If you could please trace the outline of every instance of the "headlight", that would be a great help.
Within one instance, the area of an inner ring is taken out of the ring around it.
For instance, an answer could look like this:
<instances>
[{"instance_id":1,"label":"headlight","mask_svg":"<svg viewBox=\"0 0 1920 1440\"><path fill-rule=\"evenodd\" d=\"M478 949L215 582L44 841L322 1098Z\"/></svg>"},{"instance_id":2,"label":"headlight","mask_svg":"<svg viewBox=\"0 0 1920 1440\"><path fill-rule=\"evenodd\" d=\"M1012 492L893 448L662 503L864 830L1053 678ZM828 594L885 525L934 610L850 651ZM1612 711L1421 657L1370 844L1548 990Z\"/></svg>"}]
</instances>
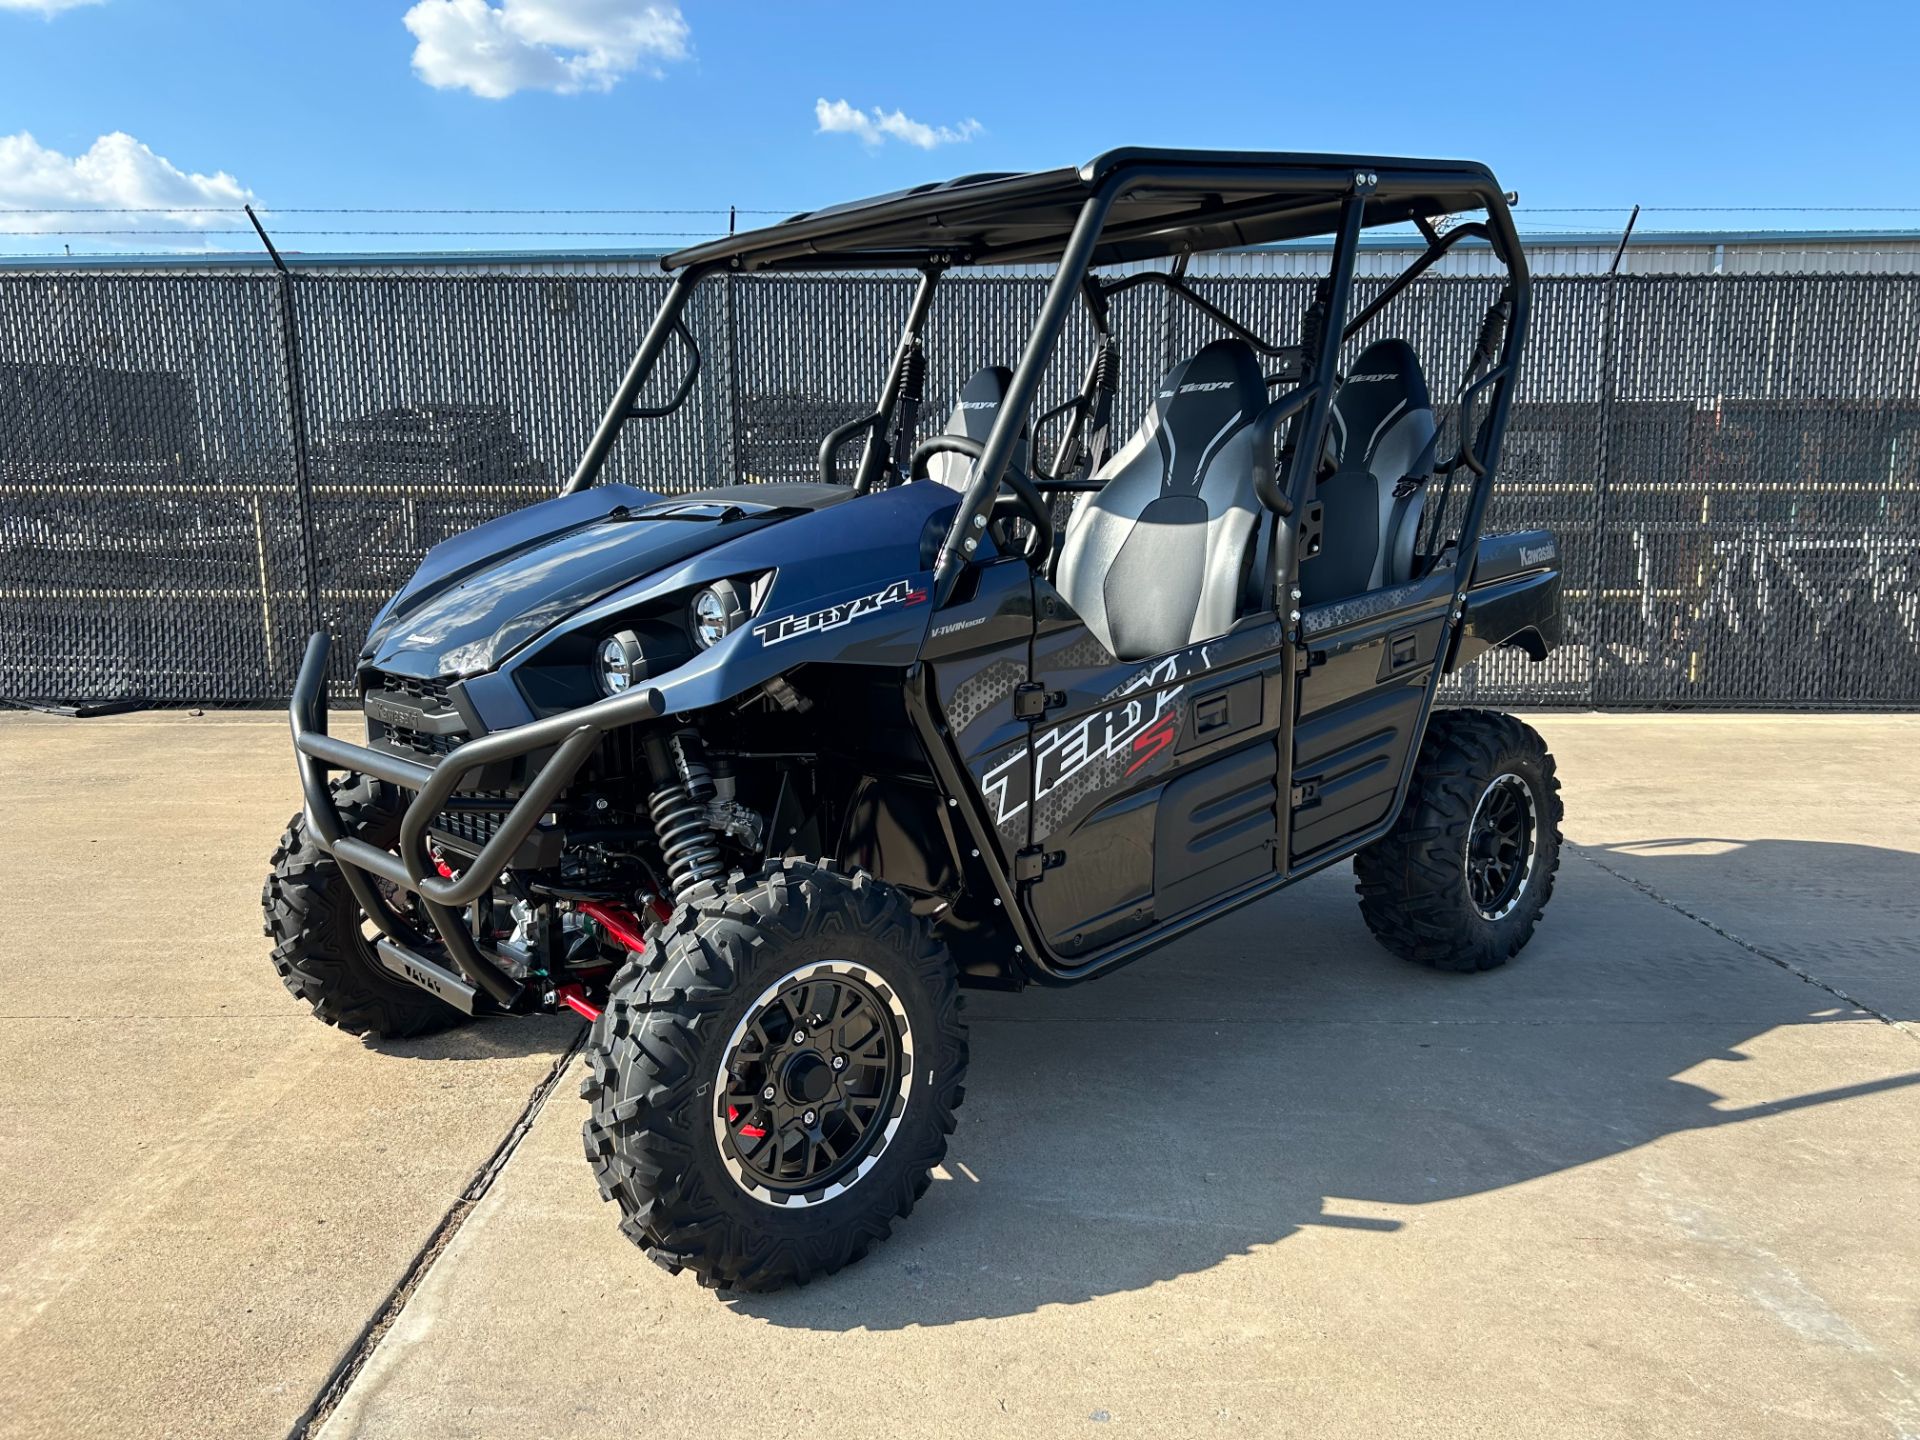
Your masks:
<instances>
[{"instance_id":1,"label":"headlight","mask_svg":"<svg viewBox=\"0 0 1920 1440\"><path fill-rule=\"evenodd\" d=\"M598 649L598 677L601 688L608 696L626 692L637 678L643 678L646 673L644 656L639 638L635 632L627 629L603 640Z\"/></svg>"},{"instance_id":2,"label":"headlight","mask_svg":"<svg viewBox=\"0 0 1920 1440\"><path fill-rule=\"evenodd\" d=\"M747 616L746 600L738 586L732 580L722 580L697 591L691 603L691 628L696 644L702 649L709 648L737 628Z\"/></svg>"}]
</instances>

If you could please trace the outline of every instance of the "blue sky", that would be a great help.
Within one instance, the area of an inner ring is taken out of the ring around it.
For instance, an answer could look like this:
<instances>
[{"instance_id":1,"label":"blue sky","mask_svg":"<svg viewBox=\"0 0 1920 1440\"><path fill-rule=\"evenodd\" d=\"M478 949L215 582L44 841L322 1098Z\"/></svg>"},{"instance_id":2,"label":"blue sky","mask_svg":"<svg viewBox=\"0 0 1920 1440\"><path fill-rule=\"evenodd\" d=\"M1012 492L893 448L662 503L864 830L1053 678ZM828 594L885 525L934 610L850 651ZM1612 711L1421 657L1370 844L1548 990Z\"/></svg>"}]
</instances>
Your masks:
<instances>
[{"instance_id":1,"label":"blue sky","mask_svg":"<svg viewBox=\"0 0 1920 1440\"><path fill-rule=\"evenodd\" d=\"M962 172L1069 164L1115 144L1150 144L1456 155L1486 160L1522 198L1525 229L1617 228L1627 206L1815 206L1819 214L1649 213L1643 227L1920 228L1914 68L1920 13L1915 3L1538 5L1507 10L1472 4L1061 6L981 0L934 6L685 0L680 5L603 0L0 0L0 228L43 232L0 239L0 251L109 250L195 243L246 249L247 240L192 235L245 222L186 210L255 198L283 236L304 229L541 231L535 235L292 236L288 248L349 250L674 245L639 232L712 231L713 216L460 217L287 214L294 207L801 208ZM138 227L170 232L139 241L52 231ZM114 204L177 207L141 218L98 214ZM1623 207L1606 215L1548 213L1570 206ZM96 207L88 214L27 214L53 206Z\"/></svg>"}]
</instances>

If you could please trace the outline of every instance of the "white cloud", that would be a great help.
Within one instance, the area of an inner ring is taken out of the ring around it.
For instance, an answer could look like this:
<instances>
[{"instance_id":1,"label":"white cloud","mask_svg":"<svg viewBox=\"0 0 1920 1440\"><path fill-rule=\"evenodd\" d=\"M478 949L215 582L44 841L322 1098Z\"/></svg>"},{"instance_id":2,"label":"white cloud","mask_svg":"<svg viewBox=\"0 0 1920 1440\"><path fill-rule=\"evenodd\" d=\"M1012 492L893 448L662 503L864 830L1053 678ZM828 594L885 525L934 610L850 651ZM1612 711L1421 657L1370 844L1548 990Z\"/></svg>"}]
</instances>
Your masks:
<instances>
[{"instance_id":1,"label":"white cloud","mask_svg":"<svg viewBox=\"0 0 1920 1440\"><path fill-rule=\"evenodd\" d=\"M25 131L0 138L0 223L7 229L49 233L64 231L146 229L175 225L190 230L209 227L232 228L237 218L231 214L196 213L194 206L237 207L256 198L224 170L211 175L185 172L130 135L118 131L98 138L87 151L73 158L43 146ZM84 211L136 207L161 213L8 213L48 207L83 207Z\"/></svg>"},{"instance_id":2,"label":"white cloud","mask_svg":"<svg viewBox=\"0 0 1920 1440\"><path fill-rule=\"evenodd\" d=\"M62 11L105 2L102 0L0 0L0 10L35 11L49 18Z\"/></svg>"},{"instance_id":3,"label":"white cloud","mask_svg":"<svg viewBox=\"0 0 1920 1440\"><path fill-rule=\"evenodd\" d=\"M411 63L422 80L437 88L464 88L484 98L503 99L521 90L544 90L563 94L609 90L624 76L642 68L658 76L661 64L686 59L690 30L677 4L634 4L629 0L499 0L419 0L404 16L405 25L418 41Z\"/></svg>"},{"instance_id":4,"label":"white cloud","mask_svg":"<svg viewBox=\"0 0 1920 1440\"><path fill-rule=\"evenodd\" d=\"M843 99L831 102L822 97L815 102L817 134L841 133L855 135L867 146L878 146L890 137L929 151L939 145L969 141L984 129L976 119L968 118L955 127L934 126L912 119L899 110L886 112L877 107L864 112Z\"/></svg>"}]
</instances>

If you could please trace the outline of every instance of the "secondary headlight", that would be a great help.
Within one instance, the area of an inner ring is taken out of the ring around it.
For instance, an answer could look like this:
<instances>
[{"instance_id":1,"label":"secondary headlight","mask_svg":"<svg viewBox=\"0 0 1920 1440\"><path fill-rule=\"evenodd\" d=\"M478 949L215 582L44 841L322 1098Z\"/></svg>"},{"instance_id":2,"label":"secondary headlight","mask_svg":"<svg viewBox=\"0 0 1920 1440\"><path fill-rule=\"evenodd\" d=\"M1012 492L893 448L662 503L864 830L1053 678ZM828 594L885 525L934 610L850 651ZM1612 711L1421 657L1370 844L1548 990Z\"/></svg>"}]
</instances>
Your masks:
<instances>
[{"instance_id":1,"label":"secondary headlight","mask_svg":"<svg viewBox=\"0 0 1920 1440\"><path fill-rule=\"evenodd\" d=\"M747 599L733 580L721 580L698 591L693 598L690 609L691 628L696 644L702 649L709 648L737 628L748 615Z\"/></svg>"},{"instance_id":2,"label":"secondary headlight","mask_svg":"<svg viewBox=\"0 0 1920 1440\"><path fill-rule=\"evenodd\" d=\"M626 692L636 679L646 676L645 659L639 638L635 632L626 629L602 641L598 649L598 677L601 688L608 696Z\"/></svg>"}]
</instances>

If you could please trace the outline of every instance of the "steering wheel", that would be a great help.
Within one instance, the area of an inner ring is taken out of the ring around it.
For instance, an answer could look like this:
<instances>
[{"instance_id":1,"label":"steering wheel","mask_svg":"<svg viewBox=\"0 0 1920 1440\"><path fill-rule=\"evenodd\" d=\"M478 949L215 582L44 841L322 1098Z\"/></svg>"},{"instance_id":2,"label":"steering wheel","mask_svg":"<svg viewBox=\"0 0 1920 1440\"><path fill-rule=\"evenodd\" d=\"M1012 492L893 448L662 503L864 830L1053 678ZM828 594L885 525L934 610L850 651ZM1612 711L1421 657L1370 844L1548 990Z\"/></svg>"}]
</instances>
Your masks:
<instances>
[{"instance_id":1,"label":"steering wheel","mask_svg":"<svg viewBox=\"0 0 1920 1440\"><path fill-rule=\"evenodd\" d=\"M1013 493L996 495L989 527L999 548L1010 550L998 525L1004 510L1009 517L1026 519L1032 527L1024 553L1031 562L1050 553L1054 538L1054 528L1049 507L1030 480L1009 464L1000 484ZM985 452L983 442L968 436L953 434L937 434L919 443L911 454L909 472L911 479L927 479L929 462L935 454L950 453L964 455L977 462Z\"/></svg>"}]
</instances>

